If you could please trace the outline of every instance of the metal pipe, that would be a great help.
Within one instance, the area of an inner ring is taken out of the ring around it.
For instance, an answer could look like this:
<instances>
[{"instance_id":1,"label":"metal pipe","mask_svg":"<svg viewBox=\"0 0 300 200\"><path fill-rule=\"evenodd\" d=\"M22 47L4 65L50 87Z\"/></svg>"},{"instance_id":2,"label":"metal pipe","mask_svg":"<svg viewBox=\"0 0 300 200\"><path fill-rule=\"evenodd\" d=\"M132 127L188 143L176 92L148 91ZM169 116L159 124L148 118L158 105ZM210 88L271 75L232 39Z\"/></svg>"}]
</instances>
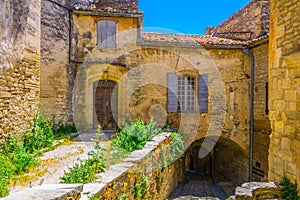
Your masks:
<instances>
[{"instance_id":1,"label":"metal pipe","mask_svg":"<svg viewBox=\"0 0 300 200\"><path fill-rule=\"evenodd\" d=\"M252 182L253 170L253 141L254 123L254 81L255 63L255 59L253 55L248 48L244 48L243 51L246 54L251 58L251 77L250 99L250 132L249 151L249 182Z\"/></svg>"}]
</instances>

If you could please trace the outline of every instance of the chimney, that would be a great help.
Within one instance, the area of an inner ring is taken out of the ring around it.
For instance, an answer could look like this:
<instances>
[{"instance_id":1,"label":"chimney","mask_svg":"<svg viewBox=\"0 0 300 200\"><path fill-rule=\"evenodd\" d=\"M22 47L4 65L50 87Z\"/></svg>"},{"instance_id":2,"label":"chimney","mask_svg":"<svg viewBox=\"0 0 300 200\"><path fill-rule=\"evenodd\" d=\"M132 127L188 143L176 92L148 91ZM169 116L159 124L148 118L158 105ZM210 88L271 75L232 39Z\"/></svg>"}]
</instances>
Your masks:
<instances>
[{"instance_id":1,"label":"chimney","mask_svg":"<svg viewBox=\"0 0 300 200\"><path fill-rule=\"evenodd\" d=\"M208 26L205 30L205 35L211 35L213 30L214 30L215 27L211 26Z\"/></svg>"}]
</instances>

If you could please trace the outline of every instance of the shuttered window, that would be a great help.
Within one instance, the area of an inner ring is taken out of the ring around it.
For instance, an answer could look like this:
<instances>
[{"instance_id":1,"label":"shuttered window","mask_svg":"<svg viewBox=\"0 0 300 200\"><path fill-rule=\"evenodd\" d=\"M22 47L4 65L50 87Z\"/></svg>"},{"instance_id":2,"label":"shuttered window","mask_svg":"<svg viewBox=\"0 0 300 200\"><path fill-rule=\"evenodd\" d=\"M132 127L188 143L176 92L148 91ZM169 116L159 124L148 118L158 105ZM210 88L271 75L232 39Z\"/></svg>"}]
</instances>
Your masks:
<instances>
[{"instance_id":1,"label":"shuttered window","mask_svg":"<svg viewBox=\"0 0 300 200\"><path fill-rule=\"evenodd\" d=\"M208 111L208 74L198 75L198 108L200 113L207 113Z\"/></svg>"},{"instance_id":2,"label":"shuttered window","mask_svg":"<svg viewBox=\"0 0 300 200\"><path fill-rule=\"evenodd\" d=\"M196 106L198 102L198 110L200 113L204 113L208 112L208 74L199 75L197 80L195 77L185 76L178 76L174 73L168 73L168 79L167 77L168 87L168 93L167 112L196 112L197 107ZM198 82L198 89L196 92L196 86Z\"/></svg>"},{"instance_id":3,"label":"shuttered window","mask_svg":"<svg viewBox=\"0 0 300 200\"><path fill-rule=\"evenodd\" d=\"M168 73L167 81L168 83L168 94L167 111L170 112L177 112L178 108L177 94L178 88L178 78L176 74L174 73Z\"/></svg>"},{"instance_id":4,"label":"shuttered window","mask_svg":"<svg viewBox=\"0 0 300 200\"><path fill-rule=\"evenodd\" d=\"M116 48L116 22L109 20L102 20L97 22L97 44L98 44L100 48Z\"/></svg>"}]
</instances>

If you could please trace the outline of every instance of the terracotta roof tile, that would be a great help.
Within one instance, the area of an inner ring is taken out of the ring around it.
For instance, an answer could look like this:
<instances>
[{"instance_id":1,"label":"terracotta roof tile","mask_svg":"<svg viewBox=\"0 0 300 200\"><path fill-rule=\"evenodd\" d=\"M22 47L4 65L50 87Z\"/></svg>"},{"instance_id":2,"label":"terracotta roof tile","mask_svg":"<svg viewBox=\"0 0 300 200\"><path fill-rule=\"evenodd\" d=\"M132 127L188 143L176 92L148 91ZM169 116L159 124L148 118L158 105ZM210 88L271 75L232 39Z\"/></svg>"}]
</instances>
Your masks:
<instances>
[{"instance_id":1,"label":"terracotta roof tile","mask_svg":"<svg viewBox=\"0 0 300 200\"><path fill-rule=\"evenodd\" d=\"M213 30L211 32L213 36L228 38L232 39L245 40L245 41L250 40L261 37L269 32L269 11L270 5L269 0L251 0L248 4L238 11L231 16L226 20L220 24Z\"/></svg>"},{"instance_id":2,"label":"terracotta roof tile","mask_svg":"<svg viewBox=\"0 0 300 200\"><path fill-rule=\"evenodd\" d=\"M148 32L142 34L143 38L143 43L154 44L179 44L189 46L202 46L200 45L207 46L227 45L242 46L247 45L247 42L243 41L229 39L217 37L209 35L197 35L177 34L170 34L152 33Z\"/></svg>"}]
</instances>

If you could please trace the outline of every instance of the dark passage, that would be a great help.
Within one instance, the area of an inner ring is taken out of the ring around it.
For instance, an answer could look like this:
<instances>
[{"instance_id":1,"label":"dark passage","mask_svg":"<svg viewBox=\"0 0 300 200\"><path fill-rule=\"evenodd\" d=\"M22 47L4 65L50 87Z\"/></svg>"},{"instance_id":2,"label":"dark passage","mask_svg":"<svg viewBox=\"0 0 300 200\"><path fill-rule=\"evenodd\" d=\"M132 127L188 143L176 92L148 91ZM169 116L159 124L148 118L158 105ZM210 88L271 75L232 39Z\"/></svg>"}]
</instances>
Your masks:
<instances>
[{"instance_id":1,"label":"dark passage","mask_svg":"<svg viewBox=\"0 0 300 200\"><path fill-rule=\"evenodd\" d=\"M177 200L182 199L182 200L201 199L205 198L206 199L226 199L230 196L234 194L234 189L235 189L234 185L231 181L225 180L220 178L215 180L212 179L207 176L192 172L187 172L187 177L186 181L179 186L169 197L168 199L171 200Z\"/></svg>"}]
</instances>

